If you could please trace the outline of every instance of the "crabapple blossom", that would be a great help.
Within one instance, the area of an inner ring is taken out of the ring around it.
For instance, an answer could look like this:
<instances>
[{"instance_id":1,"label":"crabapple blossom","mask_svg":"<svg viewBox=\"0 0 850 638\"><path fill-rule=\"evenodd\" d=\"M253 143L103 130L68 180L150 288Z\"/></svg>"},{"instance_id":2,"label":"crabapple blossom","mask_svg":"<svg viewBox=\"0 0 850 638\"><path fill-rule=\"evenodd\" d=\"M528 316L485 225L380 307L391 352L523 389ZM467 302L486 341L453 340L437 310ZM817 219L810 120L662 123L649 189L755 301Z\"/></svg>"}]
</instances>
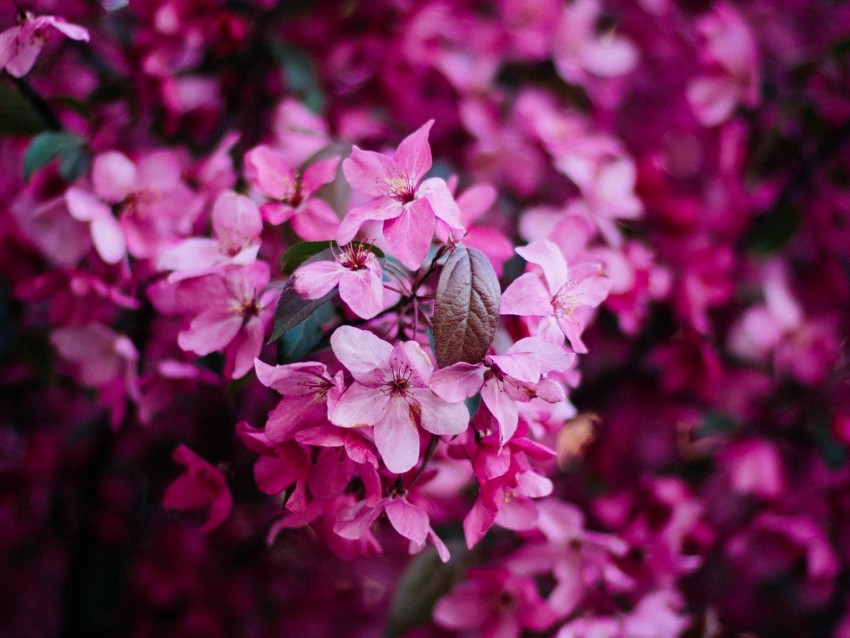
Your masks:
<instances>
[{"instance_id":1,"label":"crabapple blossom","mask_svg":"<svg viewBox=\"0 0 850 638\"><path fill-rule=\"evenodd\" d=\"M274 226L289 220L298 235L307 240L326 240L335 237L339 220L332 208L326 201L314 196L317 190L334 179L339 162L338 157L318 161L297 172L281 153L269 146L261 145L248 152L245 157L246 175L258 191L273 200L263 204L261 210L265 219Z\"/></svg>"},{"instance_id":2,"label":"crabapple blossom","mask_svg":"<svg viewBox=\"0 0 850 638\"><path fill-rule=\"evenodd\" d=\"M450 228L461 230L460 211L444 180L440 178L422 179L433 163L427 136L434 120L428 122L401 142L392 157L371 151L365 151L355 146L350 157L343 161L343 173L353 189L373 198L369 202L349 211L343 219L336 240L341 244L349 244L364 223L371 220L381 221L385 239L392 253L408 268L416 270L425 258L431 243L437 219L444 221Z\"/></svg>"},{"instance_id":3,"label":"crabapple blossom","mask_svg":"<svg viewBox=\"0 0 850 638\"><path fill-rule=\"evenodd\" d=\"M545 317L540 328L552 331L551 322L568 340L576 353L586 353L587 349L581 339L586 320L583 310L595 308L605 299L610 288L610 280L601 273L601 269L594 263L580 263L569 268L561 252L555 244L547 240L540 240L526 246L517 248L516 252L530 263L541 267L543 277L535 272L526 273L517 278L503 293L501 303L501 314Z\"/></svg>"},{"instance_id":4,"label":"crabapple blossom","mask_svg":"<svg viewBox=\"0 0 850 638\"><path fill-rule=\"evenodd\" d=\"M419 458L419 426L434 435L456 435L464 431L468 425L469 415L462 401L449 402L436 395L429 386L434 364L419 344L413 341L402 342L394 346L367 331L349 326L340 326L331 337L331 345L337 358L355 379L329 411L329 419L335 425L348 428L374 426L375 443L387 468L396 473L403 473L411 469Z\"/></svg>"},{"instance_id":5,"label":"crabapple blossom","mask_svg":"<svg viewBox=\"0 0 850 638\"><path fill-rule=\"evenodd\" d=\"M316 260L302 265L293 273L294 289L299 295L308 299L319 299L338 286L340 297L351 309L354 313L364 319L371 319L383 309L383 286L381 265L374 253L366 245L351 243L342 247L332 260Z\"/></svg>"},{"instance_id":6,"label":"crabapple blossom","mask_svg":"<svg viewBox=\"0 0 850 638\"><path fill-rule=\"evenodd\" d=\"M19 24L0 33L0 70L4 70L15 78L21 78L31 70L39 54L47 41L48 27L52 27L63 35L73 40L88 42L90 36L88 30L78 25L67 22L63 17L47 15L35 16L31 13L27 12L22 14Z\"/></svg>"}]
</instances>

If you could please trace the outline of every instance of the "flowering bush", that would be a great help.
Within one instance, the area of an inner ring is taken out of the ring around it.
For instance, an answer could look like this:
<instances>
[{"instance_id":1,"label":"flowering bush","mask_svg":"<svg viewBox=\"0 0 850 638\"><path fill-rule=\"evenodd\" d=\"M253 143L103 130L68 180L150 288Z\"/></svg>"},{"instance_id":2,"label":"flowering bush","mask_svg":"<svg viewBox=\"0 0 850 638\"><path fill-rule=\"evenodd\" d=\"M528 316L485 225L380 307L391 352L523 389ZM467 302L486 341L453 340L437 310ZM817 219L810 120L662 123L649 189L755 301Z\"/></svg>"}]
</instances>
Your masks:
<instances>
[{"instance_id":1,"label":"flowering bush","mask_svg":"<svg viewBox=\"0 0 850 638\"><path fill-rule=\"evenodd\" d=\"M271 0L31 0L0 6L0 367L2 462L0 561L8 583L0 605L7 636L449 636L593 638L749 635L850 636L850 395L846 345L850 306L850 45L849 7L825 0L672 2L668 0L454 0L290 3Z\"/></svg>"}]
</instances>

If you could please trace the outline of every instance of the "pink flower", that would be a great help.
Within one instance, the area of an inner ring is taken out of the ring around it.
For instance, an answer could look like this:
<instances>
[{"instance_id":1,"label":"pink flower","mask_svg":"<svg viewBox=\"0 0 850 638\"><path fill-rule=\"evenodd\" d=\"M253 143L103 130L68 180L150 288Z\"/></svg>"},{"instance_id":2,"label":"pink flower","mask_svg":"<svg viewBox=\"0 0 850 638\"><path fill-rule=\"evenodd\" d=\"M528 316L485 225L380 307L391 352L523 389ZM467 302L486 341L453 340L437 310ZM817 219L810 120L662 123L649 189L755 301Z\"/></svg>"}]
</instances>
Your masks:
<instances>
[{"instance_id":1,"label":"pink flower","mask_svg":"<svg viewBox=\"0 0 850 638\"><path fill-rule=\"evenodd\" d=\"M190 234L194 222L201 210L203 200L182 182L182 161L176 153L169 151L154 152L135 162L121 152L111 151L95 156L92 171L92 183L94 194L79 186L70 187L64 196L71 216L80 221L89 222L94 243L100 257L109 264L117 263L129 252L137 258L154 257L177 237ZM111 206L117 206L121 216L116 221Z\"/></svg>"},{"instance_id":2,"label":"pink flower","mask_svg":"<svg viewBox=\"0 0 850 638\"><path fill-rule=\"evenodd\" d=\"M260 193L275 200L262 205L261 210L266 220L275 226L289 220L295 232L304 239L313 241L333 239L340 221L329 204L313 195L320 187L333 181L339 162L338 157L316 162L299 172L286 160L284 155L269 146L261 145L248 152L245 157L245 168L247 177Z\"/></svg>"},{"instance_id":3,"label":"pink flower","mask_svg":"<svg viewBox=\"0 0 850 638\"><path fill-rule=\"evenodd\" d=\"M384 237L392 253L408 268L416 270L427 255L435 230L436 218L443 220L452 228L461 230L460 211L444 180L439 178L422 179L431 167L432 159L427 134L434 123L432 119L401 142L392 157L355 147L350 157L343 162L343 173L353 189L373 197L367 204L349 211L340 225L337 237L339 244L347 244L353 239L363 223L370 220L382 221Z\"/></svg>"},{"instance_id":4,"label":"pink flower","mask_svg":"<svg viewBox=\"0 0 850 638\"><path fill-rule=\"evenodd\" d=\"M758 53L751 30L742 16L728 3L716 3L711 14L700 18L698 28L704 40L703 53L707 73L696 78L687 86L687 98L699 122L706 126L715 126L729 119L735 107L739 103L751 108L758 106L760 97L758 66Z\"/></svg>"},{"instance_id":5,"label":"pink flower","mask_svg":"<svg viewBox=\"0 0 850 638\"><path fill-rule=\"evenodd\" d=\"M203 508L209 508L206 521L201 529L205 532L212 531L227 519L232 508L232 498L225 479L221 471L211 465L186 446L181 444L174 451L173 458L182 465L186 466L185 472L172 482L167 489L164 497L163 506L167 509L185 510Z\"/></svg>"},{"instance_id":6,"label":"pink flower","mask_svg":"<svg viewBox=\"0 0 850 638\"><path fill-rule=\"evenodd\" d=\"M245 266L255 262L261 243L262 220L257 205L248 198L231 191L225 191L217 198L212 211L212 221L215 238L207 238L195 237L187 239L167 250L161 255L157 263L158 269L175 271L167 278L171 282L204 274L216 269L230 265Z\"/></svg>"},{"instance_id":7,"label":"pink flower","mask_svg":"<svg viewBox=\"0 0 850 638\"><path fill-rule=\"evenodd\" d=\"M506 568L480 568L468 571L468 580L455 587L450 593L439 600L434 610L434 620L441 626L455 630L477 630L483 638L516 638L522 634L524 629L543 631L554 623L557 616L540 597L533 578L513 576Z\"/></svg>"},{"instance_id":8,"label":"pink flower","mask_svg":"<svg viewBox=\"0 0 850 638\"><path fill-rule=\"evenodd\" d=\"M381 265L376 257L368 248L361 244L347 244L333 260L320 260L304 264L293 273L294 289L300 296L310 299L319 299L338 285L341 299L362 319L371 319L383 309L383 289Z\"/></svg>"},{"instance_id":9,"label":"pink flower","mask_svg":"<svg viewBox=\"0 0 850 638\"><path fill-rule=\"evenodd\" d=\"M223 275L213 274L180 282L177 292L178 307L197 313L188 328L178 334L178 343L183 350L190 351L202 356L217 351L225 350L225 375L230 378L238 378L250 371L262 347L265 327L279 292L272 290L263 291L270 278L269 266L264 262L256 262L249 267L229 267Z\"/></svg>"},{"instance_id":10,"label":"pink flower","mask_svg":"<svg viewBox=\"0 0 850 638\"><path fill-rule=\"evenodd\" d=\"M629 39L614 33L596 33L596 25L602 12L598 0L577 0L564 7L553 44L553 56L556 68L560 76L569 82L583 85L588 80L588 74L601 77L614 77L626 74L636 66L638 61L638 51Z\"/></svg>"},{"instance_id":11,"label":"pink flower","mask_svg":"<svg viewBox=\"0 0 850 638\"><path fill-rule=\"evenodd\" d=\"M436 371L431 380L431 389L445 400L458 401L473 396L480 391L482 399L499 424L499 446L504 445L516 432L518 421L517 401L526 403L536 396L550 403L556 403L565 399L563 387L555 381L542 378L549 371L567 369L575 356L534 336L520 340L512 345L504 355L488 355L482 364L457 363Z\"/></svg>"},{"instance_id":12,"label":"pink flower","mask_svg":"<svg viewBox=\"0 0 850 638\"><path fill-rule=\"evenodd\" d=\"M367 501L361 501L340 515L338 521L334 526L334 531L342 537L351 540L356 540L368 533L371 526L382 512L386 513L388 519L397 532L411 541L411 554L424 549L425 541L430 538L443 562L448 561L450 554L444 543L431 528L428 514L421 508L409 502L404 494L394 494L379 501L375 504L371 504Z\"/></svg>"},{"instance_id":13,"label":"pink flower","mask_svg":"<svg viewBox=\"0 0 850 638\"><path fill-rule=\"evenodd\" d=\"M258 379L262 384L275 390L283 396L276 408L270 413L264 431L270 441L277 443L293 439L297 431L310 426L326 422L328 406L336 403L343 390L343 376L341 370L331 377L325 365L317 362L301 362L284 365L271 366L257 359L254 363Z\"/></svg>"},{"instance_id":14,"label":"pink flower","mask_svg":"<svg viewBox=\"0 0 850 638\"><path fill-rule=\"evenodd\" d=\"M470 417L463 402L451 403L438 397L428 386L433 370L433 364L423 349L414 341L403 342L393 346L369 332L349 326L340 326L331 337L331 345L337 358L349 371L355 380L330 410L329 418L332 423L341 427L363 427L374 426L375 443L386 465L392 472L403 473L412 468L419 458L419 433L417 425L436 435L455 435L465 431Z\"/></svg>"},{"instance_id":15,"label":"pink flower","mask_svg":"<svg viewBox=\"0 0 850 638\"><path fill-rule=\"evenodd\" d=\"M30 71L47 40L47 28L52 27L70 39L89 42L89 33L85 28L69 23L63 17L49 16L35 16L27 11L18 25L0 33L0 70L4 69L11 75L18 78L22 77Z\"/></svg>"},{"instance_id":16,"label":"pink flower","mask_svg":"<svg viewBox=\"0 0 850 638\"><path fill-rule=\"evenodd\" d=\"M598 265L588 262L580 263L569 269L563 255L553 242L546 240L540 240L515 250L528 262L540 266L543 276L535 272L525 273L518 278L506 289L501 298L501 314L544 317L539 330L551 330L551 325L545 325L546 321L555 323L577 353L586 353L587 349L581 339L587 318L582 309L593 309L604 300L610 288L610 280L602 274Z\"/></svg>"}]
</instances>

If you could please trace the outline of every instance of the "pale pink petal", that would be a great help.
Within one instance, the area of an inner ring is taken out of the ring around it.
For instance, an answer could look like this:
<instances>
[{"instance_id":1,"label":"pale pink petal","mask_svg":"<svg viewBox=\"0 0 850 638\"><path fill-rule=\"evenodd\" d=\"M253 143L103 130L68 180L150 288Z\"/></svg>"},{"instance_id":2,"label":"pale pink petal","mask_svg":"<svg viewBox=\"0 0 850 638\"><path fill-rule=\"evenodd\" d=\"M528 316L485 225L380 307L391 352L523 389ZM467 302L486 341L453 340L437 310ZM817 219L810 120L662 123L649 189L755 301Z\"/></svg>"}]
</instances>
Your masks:
<instances>
[{"instance_id":1,"label":"pale pink petal","mask_svg":"<svg viewBox=\"0 0 850 638\"><path fill-rule=\"evenodd\" d=\"M250 150L245 156L245 172L248 179L262 194L275 199L290 199L295 195L297 182L294 170L282 155L270 147L261 145Z\"/></svg>"},{"instance_id":2,"label":"pale pink petal","mask_svg":"<svg viewBox=\"0 0 850 638\"><path fill-rule=\"evenodd\" d=\"M567 264L563 255L557 245L548 240L538 240L526 246L517 248L516 252L530 263L535 264L541 267L547 282L550 294L554 295L566 283L568 276Z\"/></svg>"},{"instance_id":3,"label":"pale pink petal","mask_svg":"<svg viewBox=\"0 0 850 638\"><path fill-rule=\"evenodd\" d=\"M262 220L259 209L253 201L232 191L225 191L215 201L212 212L212 221L215 234L221 246L222 252L231 255L236 254L256 241L262 231Z\"/></svg>"},{"instance_id":4,"label":"pale pink petal","mask_svg":"<svg viewBox=\"0 0 850 638\"><path fill-rule=\"evenodd\" d=\"M340 157L334 157L329 159L318 161L306 168L301 175L301 192L303 197L309 197L322 186L333 181L336 175L338 166L340 162Z\"/></svg>"},{"instance_id":5,"label":"pale pink petal","mask_svg":"<svg viewBox=\"0 0 850 638\"><path fill-rule=\"evenodd\" d=\"M350 157L343 161L342 167L345 178L354 190L376 197L386 195L388 183L394 176L393 170L394 166L393 160L385 155L369 151L363 151L359 147L354 146Z\"/></svg>"},{"instance_id":6,"label":"pale pink petal","mask_svg":"<svg viewBox=\"0 0 850 638\"><path fill-rule=\"evenodd\" d=\"M550 294L540 277L535 273L526 273L517 278L502 294L500 305L500 314L527 316L546 316L554 313Z\"/></svg>"},{"instance_id":7,"label":"pale pink petal","mask_svg":"<svg viewBox=\"0 0 850 638\"><path fill-rule=\"evenodd\" d=\"M336 521L333 529L335 533L344 538L351 540L357 540L369 532L369 528L382 511L382 508L372 506L365 501L361 501L354 506Z\"/></svg>"},{"instance_id":8,"label":"pale pink petal","mask_svg":"<svg viewBox=\"0 0 850 638\"><path fill-rule=\"evenodd\" d=\"M337 262L329 260L321 260L301 265L293 274L293 286L298 295L307 299L318 299L332 290L349 271Z\"/></svg>"},{"instance_id":9,"label":"pale pink petal","mask_svg":"<svg viewBox=\"0 0 850 638\"><path fill-rule=\"evenodd\" d=\"M290 220L293 229L298 236L308 241L323 241L336 239L340 221L330 204L320 199L311 199L305 203Z\"/></svg>"},{"instance_id":10,"label":"pale pink petal","mask_svg":"<svg viewBox=\"0 0 850 638\"><path fill-rule=\"evenodd\" d=\"M385 222L383 229L385 238L392 254L406 267L412 270L417 270L427 255L433 239L435 224L434 212L429 201L425 199L418 199L403 206L403 212L398 216Z\"/></svg>"},{"instance_id":11,"label":"pale pink petal","mask_svg":"<svg viewBox=\"0 0 850 638\"><path fill-rule=\"evenodd\" d=\"M516 402L501 388L499 383L494 380L485 383L481 391L482 400L496 419L499 425L499 443L501 447L514 435L518 425L518 413Z\"/></svg>"},{"instance_id":12,"label":"pale pink petal","mask_svg":"<svg viewBox=\"0 0 850 638\"><path fill-rule=\"evenodd\" d=\"M449 403L435 394L429 389L412 388L409 391L419 405L421 426L426 430L436 435L456 435L462 433L467 427L469 420L469 412L463 402Z\"/></svg>"},{"instance_id":13,"label":"pale pink petal","mask_svg":"<svg viewBox=\"0 0 850 638\"><path fill-rule=\"evenodd\" d=\"M461 217L462 223L468 224L480 218L485 212L491 208L496 201L499 192L491 184L485 183L478 183L468 188L461 194L456 199L457 204L461 211Z\"/></svg>"},{"instance_id":14,"label":"pale pink petal","mask_svg":"<svg viewBox=\"0 0 850 638\"><path fill-rule=\"evenodd\" d=\"M297 211L289 204L283 202L271 201L263 204L260 209L263 219L274 225L279 225L293 217Z\"/></svg>"},{"instance_id":15,"label":"pale pink petal","mask_svg":"<svg viewBox=\"0 0 850 638\"><path fill-rule=\"evenodd\" d=\"M449 190L445 180L438 178L431 178L422 182L416 193L417 198L426 198L431 205L433 213L436 217L442 220L452 228L458 230L463 230L463 225L461 221L461 211L453 196Z\"/></svg>"},{"instance_id":16,"label":"pale pink petal","mask_svg":"<svg viewBox=\"0 0 850 638\"><path fill-rule=\"evenodd\" d=\"M260 353L264 340L264 328L262 320L254 315L245 323L230 344L227 353L227 364L226 369L232 367L229 373L230 378L237 379L248 373L253 367L254 360Z\"/></svg>"},{"instance_id":17,"label":"pale pink petal","mask_svg":"<svg viewBox=\"0 0 850 638\"><path fill-rule=\"evenodd\" d=\"M99 216L91 222L92 241L100 257L107 263L116 265L127 253L127 244L122 227L112 215Z\"/></svg>"},{"instance_id":18,"label":"pale pink petal","mask_svg":"<svg viewBox=\"0 0 850 638\"><path fill-rule=\"evenodd\" d=\"M132 192L137 189L138 177L137 167L132 160L122 153L117 151L111 151L98 155L94 161L92 171L92 180L95 192L106 201L112 203L117 203L122 201Z\"/></svg>"},{"instance_id":19,"label":"pale pink petal","mask_svg":"<svg viewBox=\"0 0 850 638\"><path fill-rule=\"evenodd\" d=\"M367 331L346 325L338 327L331 337L330 342L335 355L342 365L346 367L357 380L370 385L381 385L385 371L389 369L389 363L393 348L390 344Z\"/></svg>"},{"instance_id":20,"label":"pale pink petal","mask_svg":"<svg viewBox=\"0 0 850 638\"><path fill-rule=\"evenodd\" d=\"M429 518L425 511L402 498L391 499L386 501L384 509L390 522L399 534L419 544L423 544L426 540L429 528Z\"/></svg>"},{"instance_id":21,"label":"pale pink petal","mask_svg":"<svg viewBox=\"0 0 850 638\"><path fill-rule=\"evenodd\" d=\"M17 54L19 38L22 28L21 26L14 26L0 33L0 69L6 67L14 58ZM17 78L22 76L12 74Z\"/></svg>"},{"instance_id":22,"label":"pale pink petal","mask_svg":"<svg viewBox=\"0 0 850 638\"><path fill-rule=\"evenodd\" d=\"M224 349L239 332L242 326L243 317L224 308L212 308L202 313L191 322L189 329L182 331L178 334L178 343L183 350L190 351L202 356Z\"/></svg>"},{"instance_id":23,"label":"pale pink petal","mask_svg":"<svg viewBox=\"0 0 850 638\"><path fill-rule=\"evenodd\" d=\"M14 77L19 78L27 74L32 68L37 58L43 47L43 42L38 39L33 39L22 42L21 40L16 38L12 43L11 47L13 54L5 66L5 70Z\"/></svg>"},{"instance_id":24,"label":"pale pink petal","mask_svg":"<svg viewBox=\"0 0 850 638\"><path fill-rule=\"evenodd\" d=\"M394 199L386 196L380 196L370 201L366 205L349 210L341 222L337 232L337 242L341 245L349 244L356 235L361 226L369 220L381 221L398 217L404 210L404 206Z\"/></svg>"},{"instance_id":25,"label":"pale pink petal","mask_svg":"<svg viewBox=\"0 0 850 638\"><path fill-rule=\"evenodd\" d=\"M75 40L89 42L89 34L88 30L78 25L67 22L64 18L51 16L43 16L49 20L49 24L69 38Z\"/></svg>"},{"instance_id":26,"label":"pale pink petal","mask_svg":"<svg viewBox=\"0 0 850 638\"><path fill-rule=\"evenodd\" d=\"M65 194L65 199L68 210L71 216L79 221L89 222L97 218L112 216L111 209L99 199L91 193L83 189L76 187L70 187Z\"/></svg>"},{"instance_id":27,"label":"pale pink petal","mask_svg":"<svg viewBox=\"0 0 850 638\"><path fill-rule=\"evenodd\" d=\"M385 418L390 406L390 398L377 389L354 382L342 395L337 403L330 409L328 417L333 424L342 427L365 427L373 425Z\"/></svg>"},{"instance_id":28,"label":"pale pink petal","mask_svg":"<svg viewBox=\"0 0 850 638\"><path fill-rule=\"evenodd\" d=\"M382 419L375 424L374 432L376 445L388 469L395 473L403 473L411 469L416 463L419 457L419 433L413 421L410 407L406 401L400 397L389 399L386 413Z\"/></svg>"},{"instance_id":29,"label":"pale pink petal","mask_svg":"<svg viewBox=\"0 0 850 638\"><path fill-rule=\"evenodd\" d=\"M584 43L579 53L581 66L589 72L602 77L615 77L623 75L632 70L638 62L639 56L636 48L628 38L613 36L604 36L597 39L589 40Z\"/></svg>"},{"instance_id":30,"label":"pale pink petal","mask_svg":"<svg viewBox=\"0 0 850 638\"><path fill-rule=\"evenodd\" d=\"M394 168L399 169L406 173L411 182L415 184L430 170L432 163L432 157L428 137L429 132L434 123L432 118L416 131L404 139L399 145L393 157Z\"/></svg>"},{"instance_id":31,"label":"pale pink petal","mask_svg":"<svg viewBox=\"0 0 850 638\"><path fill-rule=\"evenodd\" d=\"M435 371L428 384L435 394L450 402L459 402L474 395L479 392L484 382L485 366L478 364L472 364L461 362Z\"/></svg>"},{"instance_id":32,"label":"pale pink petal","mask_svg":"<svg viewBox=\"0 0 850 638\"><path fill-rule=\"evenodd\" d=\"M702 76L692 81L687 88L687 98L698 121L705 126L716 126L729 118L738 100L738 88L730 76Z\"/></svg>"},{"instance_id":33,"label":"pale pink petal","mask_svg":"<svg viewBox=\"0 0 850 638\"><path fill-rule=\"evenodd\" d=\"M380 266L376 260L371 260L364 269L353 271L346 271L342 276L339 283L339 293L341 298L351 309L355 314L364 319L370 319L377 315L383 308L383 286Z\"/></svg>"},{"instance_id":34,"label":"pale pink petal","mask_svg":"<svg viewBox=\"0 0 850 638\"><path fill-rule=\"evenodd\" d=\"M269 440L276 444L293 439L298 431L305 427L311 426L324 421L327 412L325 402L317 402L314 394L297 396L286 396L279 403L268 415L268 419L265 426L265 432Z\"/></svg>"},{"instance_id":35,"label":"pale pink petal","mask_svg":"<svg viewBox=\"0 0 850 638\"><path fill-rule=\"evenodd\" d=\"M225 265L227 261L226 257L220 252L218 242L212 239L197 237L191 237L164 251L157 261L157 270L191 271L200 272L207 269ZM178 277L170 281L178 280Z\"/></svg>"}]
</instances>

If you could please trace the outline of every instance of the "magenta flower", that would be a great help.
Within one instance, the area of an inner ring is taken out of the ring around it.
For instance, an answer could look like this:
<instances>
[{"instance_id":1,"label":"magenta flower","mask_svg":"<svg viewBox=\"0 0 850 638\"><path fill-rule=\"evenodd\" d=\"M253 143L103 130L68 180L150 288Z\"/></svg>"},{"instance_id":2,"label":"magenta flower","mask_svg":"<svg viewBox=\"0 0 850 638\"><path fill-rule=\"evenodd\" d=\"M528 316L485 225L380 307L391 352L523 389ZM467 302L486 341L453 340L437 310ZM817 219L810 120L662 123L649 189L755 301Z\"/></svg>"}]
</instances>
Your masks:
<instances>
[{"instance_id":1,"label":"magenta flower","mask_svg":"<svg viewBox=\"0 0 850 638\"><path fill-rule=\"evenodd\" d=\"M266 220L275 226L289 220L298 236L311 241L328 240L334 238L340 221L330 205L322 199L314 197L315 192L322 186L334 180L339 162L338 157L316 162L299 173L282 154L269 146L261 145L248 152L245 157L246 176L259 192L273 200L262 205L261 210Z\"/></svg>"},{"instance_id":2,"label":"magenta flower","mask_svg":"<svg viewBox=\"0 0 850 638\"><path fill-rule=\"evenodd\" d=\"M4 69L12 76L18 78L22 77L30 71L47 40L47 28L52 27L70 39L89 42L89 33L85 28L67 22L63 17L49 16L35 16L27 11L18 24L0 34L0 70Z\"/></svg>"},{"instance_id":3,"label":"magenta flower","mask_svg":"<svg viewBox=\"0 0 850 638\"><path fill-rule=\"evenodd\" d=\"M371 319L383 309L383 289L381 265L375 255L367 248L361 244L347 244L333 260L323 260L307 263L299 267L293 275L294 289L300 296L310 299L319 299L338 285L341 299L362 319Z\"/></svg>"},{"instance_id":4,"label":"magenta flower","mask_svg":"<svg viewBox=\"0 0 850 638\"><path fill-rule=\"evenodd\" d=\"M580 263L569 269L563 255L552 241L540 240L515 250L528 262L540 266L543 276L535 272L523 274L506 289L501 298L501 314L544 317L549 323L554 322L573 347L577 353L586 353L587 349L581 339L587 318L583 310L597 307L606 297L610 288L610 280L602 274L599 266L593 263ZM552 325L546 325L544 320L538 332L551 331Z\"/></svg>"},{"instance_id":5,"label":"magenta flower","mask_svg":"<svg viewBox=\"0 0 850 638\"><path fill-rule=\"evenodd\" d=\"M375 444L386 465L392 472L403 473L412 468L419 458L419 433L417 425L436 435L455 435L465 431L470 417L463 402L448 402L437 396L428 386L433 370L433 363L423 349L414 341L403 342L394 346L369 332L349 326L340 326L331 337L331 346L337 358L349 371L355 380L330 410L329 417L332 423L341 427L363 427L374 426Z\"/></svg>"},{"instance_id":6,"label":"magenta flower","mask_svg":"<svg viewBox=\"0 0 850 638\"><path fill-rule=\"evenodd\" d=\"M233 506L232 497L222 472L207 462L186 446L181 444L175 450L173 456L176 461L186 467L186 471L171 483L165 493L163 504L165 509L185 510L203 508L209 508L206 521L201 529L206 532L212 531L227 519Z\"/></svg>"},{"instance_id":7,"label":"magenta flower","mask_svg":"<svg viewBox=\"0 0 850 638\"><path fill-rule=\"evenodd\" d=\"M416 270L427 255L434 234L437 217L447 223L451 228L461 230L460 211L445 181L439 178L422 179L432 165L431 151L428 142L428 133L434 122L430 120L418 130L403 140L392 157L371 151L364 151L355 146L350 157L343 162L343 173L354 190L374 198L366 204L350 210L340 224L337 239L340 244L347 244L355 237L362 224L370 220L383 221L383 233L390 251L408 268Z\"/></svg>"}]
</instances>

